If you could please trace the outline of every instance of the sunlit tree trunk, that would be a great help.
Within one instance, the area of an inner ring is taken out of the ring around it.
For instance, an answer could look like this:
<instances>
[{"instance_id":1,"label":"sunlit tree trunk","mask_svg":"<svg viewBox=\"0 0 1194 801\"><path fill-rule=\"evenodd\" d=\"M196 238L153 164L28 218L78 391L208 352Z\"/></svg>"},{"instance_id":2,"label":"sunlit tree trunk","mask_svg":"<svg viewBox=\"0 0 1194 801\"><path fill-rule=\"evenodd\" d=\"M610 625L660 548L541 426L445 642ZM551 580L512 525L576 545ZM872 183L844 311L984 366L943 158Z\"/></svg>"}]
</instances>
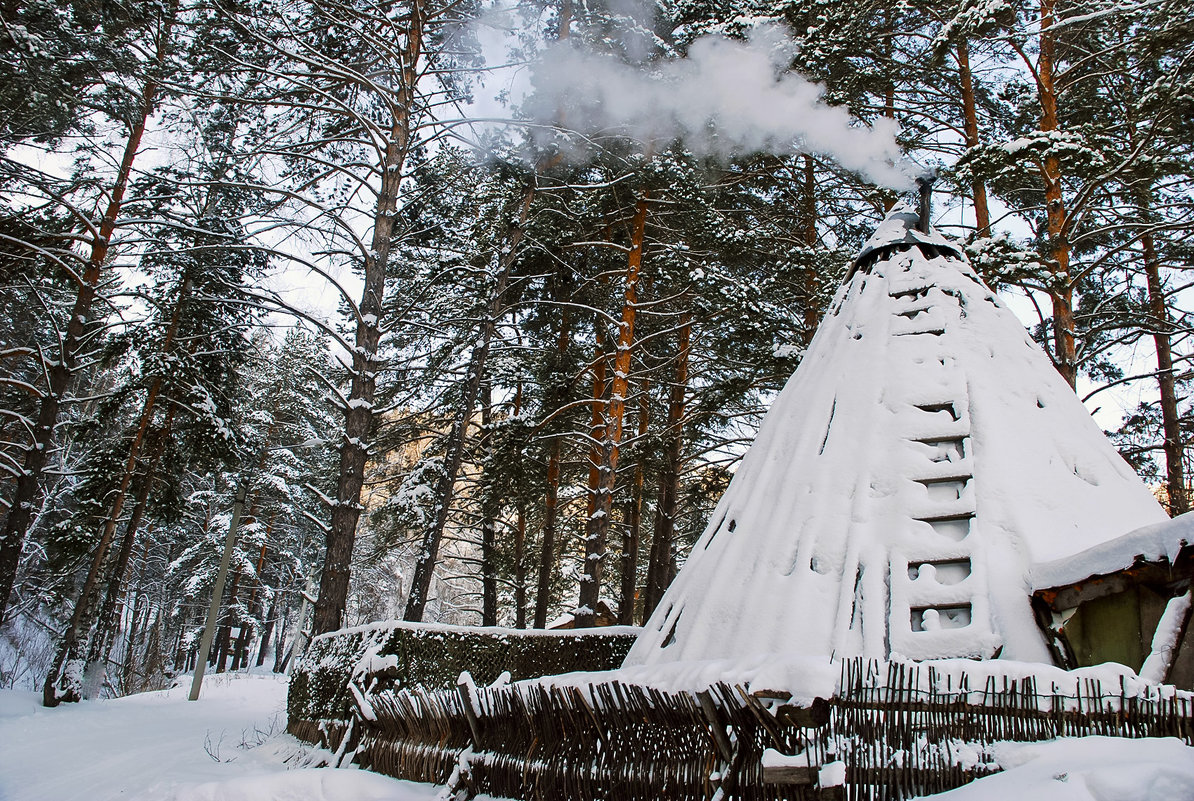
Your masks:
<instances>
[{"instance_id":1,"label":"sunlit tree trunk","mask_svg":"<svg viewBox=\"0 0 1194 801\"><path fill-rule=\"evenodd\" d=\"M979 146L979 134L977 120L977 107L972 73L970 66L968 41L963 38L957 44L956 53L959 70L962 99L965 141L967 148L973 148ZM976 237L981 238L990 236L990 220L985 182L975 176L972 183L972 194L976 220Z\"/></svg>"},{"instance_id":2,"label":"sunlit tree trunk","mask_svg":"<svg viewBox=\"0 0 1194 801\"><path fill-rule=\"evenodd\" d=\"M1076 332L1073 303L1073 283L1069 273L1070 251L1068 240L1068 220L1064 202L1060 159L1051 153L1045 157L1042 164L1052 278L1049 289L1053 314L1053 358L1056 368L1072 387L1076 387L1077 371ZM1037 77L1042 114L1040 126L1043 133L1055 132L1059 126L1057 89L1055 83L1055 66L1054 0L1041 0L1040 43Z\"/></svg>"},{"instance_id":3,"label":"sunlit tree trunk","mask_svg":"<svg viewBox=\"0 0 1194 801\"><path fill-rule=\"evenodd\" d=\"M614 360L614 371L610 383L610 391L605 433L600 451L599 480L586 532L584 568L580 584L579 610L576 616L576 627L592 626L600 595L605 556L612 513L613 492L615 488L634 343L634 332L649 196L645 191L637 203L632 223L631 243L627 263L623 305Z\"/></svg>"}]
</instances>

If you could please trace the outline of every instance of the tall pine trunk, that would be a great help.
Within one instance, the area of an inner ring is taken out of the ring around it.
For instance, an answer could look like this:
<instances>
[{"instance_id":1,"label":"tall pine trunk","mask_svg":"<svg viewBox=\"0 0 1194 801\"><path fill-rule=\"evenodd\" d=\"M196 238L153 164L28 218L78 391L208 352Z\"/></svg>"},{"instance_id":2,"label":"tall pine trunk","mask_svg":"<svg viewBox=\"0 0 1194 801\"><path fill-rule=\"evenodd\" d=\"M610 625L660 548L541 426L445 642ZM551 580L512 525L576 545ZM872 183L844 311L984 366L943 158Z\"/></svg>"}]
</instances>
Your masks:
<instances>
[{"instance_id":1,"label":"tall pine trunk","mask_svg":"<svg viewBox=\"0 0 1194 801\"><path fill-rule=\"evenodd\" d=\"M257 657L255 664L259 667L263 665L269 650L271 640L278 621L279 602L282 592L275 590L264 622Z\"/></svg>"},{"instance_id":2,"label":"tall pine trunk","mask_svg":"<svg viewBox=\"0 0 1194 801\"><path fill-rule=\"evenodd\" d=\"M170 405L161 428L153 437L150 456L137 493L133 512L128 522L114 562L109 571L107 586L87 655L87 673L95 678L88 681L88 687L93 690L102 685L104 669L119 623L118 605L124 591L124 583L134 548L166 442L170 434L175 407Z\"/></svg>"},{"instance_id":3,"label":"tall pine trunk","mask_svg":"<svg viewBox=\"0 0 1194 801\"><path fill-rule=\"evenodd\" d=\"M517 507L516 514L514 549L515 566L514 583L515 627L524 630L527 626L527 567L526 544L526 515L523 502L520 500Z\"/></svg>"},{"instance_id":4,"label":"tall pine trunk","mask_svg":"<svg viewBox=\"0 0 1194 801\"><path fill-rule=\"evenodd\" d=\"M970 66L968 41L964 38L957 43L956 54L960 79L963 111L965 143L968 149L979 146L979 134L977 120L977 107L972 72ZM990 220L985 182L975 176L972 183L972 194L976 220L976 238L990 237Z\"/></svg>"},{"instance_id":5,"label":"tall pine trunk","mask_svg":"<svg viewBox=\"0 0 1194 801\"><path fill-rule=\"evenodd\" d=\"M643 490L645 481L645 468L644 459L641 454L636 461L631 487L631 495L628 499L622 547L621 582L621 594L619 606L618 622L623 625L633 625L635 616L638 565L640 545ZM638 417L638 441L644 444L648 432L649 416L649 405L648 382L644 379L640 387L640 403Z\"/></svg>"},{"instance_id":6,"label":"tall pine trunk","mask_svg":"<svg viewBox=\"0 0 1194 801\"><path fill-rule=\"evenodd\" d=\"M801 237L810 254L816 252L819 242L817 226L818 220L816 197L816 182L815 163L812 156L805 154L803 158L803 183L801 201ZM807 347L810 343L819 324L821 315L818 279L815 262L812 262L804 272L804 289L802 323L803 344ZM690 324L690 317L685 317L681 328L688 328ZM685 341L690 333L682 330L681 337ZM688 345L684 345L682 350L686 351Z\"/></svg>"},{"instance_id":7,"label":"tall pine trunk","mask_svg":"<svg viewBox=\"0 0 1194 801\"><path fill-rule=\"evenodd\" d=\"M380 323L399 195L406 161L411 143L411 113L415 98L416 70L423 52L426 9L416 0L406 18L406 40L402 55L401 85L392 108L389 134L379 166L381 179L377 197L370 251L363 256L364 282L356 323L348 402L345 407L344 439L341 446L335 498L326 537L326 554L312 621L313 635L335 630L343 624L349 590L351 558L361 511L361 493L375 419L373 407L379 361Z\"/></svg>"},{"instance_id":8,"label":"tall pine trunk","mask_svg":"<svg viewBox=\"0 0 1194 801\"><path fill-rule=\"evenodd\" d=\"M532 627L542 630L546 626L552 579L556 561L558 497L561 471L562 437L557 434L550 438L544 498L544 513L536 588L536 596ZM563 308L557 342L557 356L562 364L571 345L571 318L568 309ZM558 408L567 397L562 388L557 385L552 387L553 406ZM553 407L548 413L555 412Z\"/></svg>"},{"instance_id":9,"label":"tall pine trunk","mask_svg":"<svg viewBox=\"0 0 1194 801\"><path fill-rule=\"evenodd\" d=\"M231 627L239 621L235 608L237 604L241 574L240 570L233 570L231 586L228 591L229 602L213 648L213 656L209 658L215 666L218 673L225 672L231 644Z\"/></svg>"},{"instance_id":10,"label":"tall pine trunk","mask_svg":"<svg viewBox=\"0 0 1194 801\"><path fill-rule=\"evenodd\" d=\"M272 535L275 519L272 514L266 526L264 539L260 549L255 572L255 581L250 593L246 608L248 614L251 618L258 613L253 611L259 607L258 592L263 585L262 580L268 549L268 544ZM233 671L248 667L249 658L248 653L253 633L252 624L247 621L242 621L240 634L238 638L232 666Z\"/></svg>"},{"instance_id":11,"label":"tall pine trunk","mask_svg":"<svg viewBox=\"0 0 1194 801\"><path fill-rule=\"evenodd\" d=\"M514 590L515 628L525 629L527 624L526 563L526 521L523 488L520 486L516 503L516 518L514 534ZM521 379L517 383L513 409L514 418L520 418L522 413L523 385Z\"/></svg>"},{"instance_id":12,"label":"tall pine trunk","mask_svg":"<svg viewBox=\"0 0 1194 801\"><path fill-rule=\"evenodd\" d=\"M691 315L686 315L681 322L674 379L670 387L664 461L660 476L657 508L645 589L643 617L648 618L659 603L670 581L673 544L675 533L683 452L683 424L686 411L686 401L691 340Z\"/></svg>"},{"instance_id":13,"label":"tall pine trunk","mask_svg":"<svg viewBox=\"0 0 1194 801\"><path fill-rule=\"evenodd\" d=\"M1060 159L1055 155L1046 156L1041 166L1046 207L1048 242L1052 276L1049 289L1053 314L1053 358L1056 368L1071 387L1076 387L1077 371L1076 332L1073 299L1073 283L1069 274L1070 248L1068 241L1068 219L1064 202ZM1058 95L1055 79L1055 55L1054 8L1056 0L1040 0L1040 51L1037 68L1037 80L1042 112L1040 127L1047 134L1059 128Z\"/></svg>"},{"instance_id":14,"label":"tall pine trunk","mask_svg":"<svg viewBox=\"0 0 1194 801\"><path fill-rule=\"evenodd\" d=\"M598 343L592 370L591 416L589 429L588 478L588 503L585 534L586 538L584 552L585 558L584 575L588 576L590 553L589 543L594 534L602 482L603 457L605 450L602 440L607 431L606 411L607 405L606 395L609 383L606 376L607 361L602 334L598 325ZM596 609L596 601L587 614L588 623L581 623L583 612L576 612L574 622L575 627L591 625ZM584 586L582 577L581 600L579 605L583 606Z\"/></svg>"},{"instance_id":15,"label":"tall pine trunk","mask_svg":"<svg viewBox=\"0 0 1194 801\"><path fill-rule=\"evenodd\" d=\"M1172 326L1160 273L1160 265L1152 232L1146 232L1142 237L1142 251L1147 284L1150 322L1158 366L1157 377L1160 394L1166 468L1166 486L1169 513L1175 516L1189 511L1189 502L1184 475L1184 439L1181 430L1173 362L1171 336Z\"/></svg>"},{"instance_id":16,"label":"tall pine trunk","mask_svg":"<svg viewBox=\"0 0 1194 801\"><path fill-rule=\"evenodd\" d=\"M613 494L615 489L634 344L634 334L649 195L645 190L637 203L632 221L631 244L627 262L623 304L610 391L605 433L600 451L599 482L586 532L584 568L580 584L579 605L575 623L577 628L593 626L600 596L605 556L613 506Z\"/></svg>"},{"instance_id":17,"label":"tall pine trunk","mask_svg":"<svg viewBox=\"0 0 1194 801\"><path fill-rule=\"evenodd\" d=\"M136 469L141 448L145 440L164 381L159 375L152 382L146 397L136 431L130 445L123 471L108 513L83 586L76 600L73 612L62 638L52 667L43 685L43 705L53 707L64 701L73 702L81 699L83 677L85 669L84 649L96 614L100 579ZM189 294L191 282L189 277L182 282L162 346L162 354L170 355L177 334L182 308Z\"/></svg>"},{"instance_id":18,"label":"tall pine trunk","mask_svg":"<svg viewBox=\"0 0 1194 801\"><path fill-rule=\"evenodd\" d=\"M532 624L534 628L542 629L546 627L552 577L555 564L555 550L557 535L558 492L560 482L562 442L558 435L550 440L544 503L544 519L536 588L536 598Z\"/></svg>"},{"instance_id":19,"label":"tall pine trunk","mask_svg":"<svg viewBox=\"0 0 1194 801\"><path fill-rule=\"evenodd\" d=\"M496 531L499 502L491 488L492 479L482 472L481 501L482 512L481 529L482 615L482 626L497 626L497 554ZM482 424L481 447L488 468L492 469L492 430L493 418L492 384L486 379L481 390L482 402Z\"/></svg>"}]
</instances>

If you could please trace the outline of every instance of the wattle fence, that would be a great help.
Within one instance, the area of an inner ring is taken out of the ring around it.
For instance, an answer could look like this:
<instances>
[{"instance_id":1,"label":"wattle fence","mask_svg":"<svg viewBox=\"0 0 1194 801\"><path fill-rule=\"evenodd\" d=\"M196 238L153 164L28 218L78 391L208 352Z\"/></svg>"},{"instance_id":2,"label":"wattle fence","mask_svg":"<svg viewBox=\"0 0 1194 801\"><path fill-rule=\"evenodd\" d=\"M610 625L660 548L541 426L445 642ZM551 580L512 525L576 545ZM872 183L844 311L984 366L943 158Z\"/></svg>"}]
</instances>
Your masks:
<instances>
[{"instance_id":1,"label":"wattle fence","mask_svg":"<svg viewBox=\"0 0 1194 801\"><path fill-rule=\"evenodd\" d=\"M607 671L620 666L639 632L633 627L553 631L469 627L392 621L347 629L314 637L291 679L288 696L288 714L291 720L348 721L352 715L352 688L368 686L370 690L417 687L424 690L454 688L460 674L466 670L477 683L492 684L505 673L514 681L576 671Z\"/></svg>"},{"instance_id":2,"label":"wattle fence","mask_svg":"<svg viewBox=\"0 0 1194 801\"><path fill-rule=\"evenodd\" d=\"M290 717L290 733L372 770L399 778L449 785L454 789L516 799L642 801L705 799L871 799L886 801L945 791L998 770L990 745L1003 740L1030 741L1097 734L1129 737L1175 736L1194 746L1194 698L1191 694L1120 678L1116 687L1084 674L1051 673L1017 678L963 666L846 660L833 697L797 704L780 691L753 692L743 685L719 684L702 691L666 691L612 681L578 683L567 676L478 689L470 681L451 689L380 688L378 678L358 672L348 691L353 714L336 718Z\"/></svg>"}]
</instances>

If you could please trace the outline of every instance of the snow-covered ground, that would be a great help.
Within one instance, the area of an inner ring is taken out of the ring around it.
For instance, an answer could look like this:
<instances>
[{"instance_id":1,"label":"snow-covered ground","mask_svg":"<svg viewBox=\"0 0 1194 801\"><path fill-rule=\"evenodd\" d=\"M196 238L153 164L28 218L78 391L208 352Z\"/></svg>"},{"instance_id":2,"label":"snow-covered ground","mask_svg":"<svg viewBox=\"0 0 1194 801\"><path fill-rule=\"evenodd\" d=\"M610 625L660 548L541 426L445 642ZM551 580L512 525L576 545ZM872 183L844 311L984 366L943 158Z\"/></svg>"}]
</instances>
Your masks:
<instances>
[{"instance_id":1,"label":"snow-covered ground","mask_svg":"<svg viewBox=\"0 0 1194 801\"><path fill-rule=\"evenodd\" d=\"M172 689L109 700L64 705L56 709L43 709L35 692L0 691L0 801L107 801L111 799L137 799L143 801L412 801L435 798L440 788L395 780L356 769L333 770L299 767L308 749L284 732L286 683L283 677L242 675L207 677L199 701L188 703L189 676Z\"/></svg>"},{"instance_id":2,"label":"snow-covered ground","mask_svg":"<svg viewBox=\"0 0 1194 801\"><path fill-rule=\"evenodd\" d=\"M146 801L428 801L440 794L441 788L396 780L358 770L302 767L309 749L285 733L285 681L277 676L210 676L198 703L187 702L188 681L170 690L44 710L33 692L0 691L0 801L106 801L119 798ZM1175 739L1131 740L1095 737L1034 744L1005 744L997 752L1005 771L939 797L958 801L1194 801L1194 750Z\"/></svg>"},{"instance_id":3,"label":"snow-covered ground","mask_svg":"<svg viewBox=\"0 0 1194 801\"><path fill-rule=\"evenodd\" d=\"M1175 738L1132 740L1108 737L1087 737L1038 743L1007 743L997 747L997 758L1004 771L950 792L933 796L938 801L1194 801L1194 750Z\"/></svg>"}]
</instances>

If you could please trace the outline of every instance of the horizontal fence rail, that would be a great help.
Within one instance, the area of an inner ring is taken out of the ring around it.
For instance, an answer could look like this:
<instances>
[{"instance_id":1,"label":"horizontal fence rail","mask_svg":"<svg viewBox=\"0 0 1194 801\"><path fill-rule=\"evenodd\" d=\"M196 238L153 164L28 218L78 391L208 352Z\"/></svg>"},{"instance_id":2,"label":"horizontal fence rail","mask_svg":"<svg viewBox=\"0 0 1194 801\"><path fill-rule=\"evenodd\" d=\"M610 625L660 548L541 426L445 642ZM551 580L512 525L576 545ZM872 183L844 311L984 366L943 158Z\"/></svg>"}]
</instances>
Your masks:
<instances>
[{"instance_id":1,"label":"horizontal fence rail","mask_svg":"<svg viewBox=\"0 0 1194 801\"><path fill-rule=\"evenodd\" d=\"M1040 677L983 676L973 688L965 670L940 671L935 666L846 659L835 697L801 705L778 693L754 694L741 685L719 684L699 692L670 692L612 681L571 686L565 678L478 689L468 682L452 690L408 688L351 691L355 709L350 721L290 720L292 734L355 759L362 767L396 777L516 799L655 801L659 799L848 799L890 801L948 790L997 771L991 744L1005 740L1030 741L1097 734L1128 737L1175 736L1194 746L1194 707L1190 694L1150 685L1107 687L1097 679L1077 677L1045 687ZM784 756L781 766L768 763L767 749ZM831 778L836 764L845 780Z\"/></svg>"}]
</instances>

